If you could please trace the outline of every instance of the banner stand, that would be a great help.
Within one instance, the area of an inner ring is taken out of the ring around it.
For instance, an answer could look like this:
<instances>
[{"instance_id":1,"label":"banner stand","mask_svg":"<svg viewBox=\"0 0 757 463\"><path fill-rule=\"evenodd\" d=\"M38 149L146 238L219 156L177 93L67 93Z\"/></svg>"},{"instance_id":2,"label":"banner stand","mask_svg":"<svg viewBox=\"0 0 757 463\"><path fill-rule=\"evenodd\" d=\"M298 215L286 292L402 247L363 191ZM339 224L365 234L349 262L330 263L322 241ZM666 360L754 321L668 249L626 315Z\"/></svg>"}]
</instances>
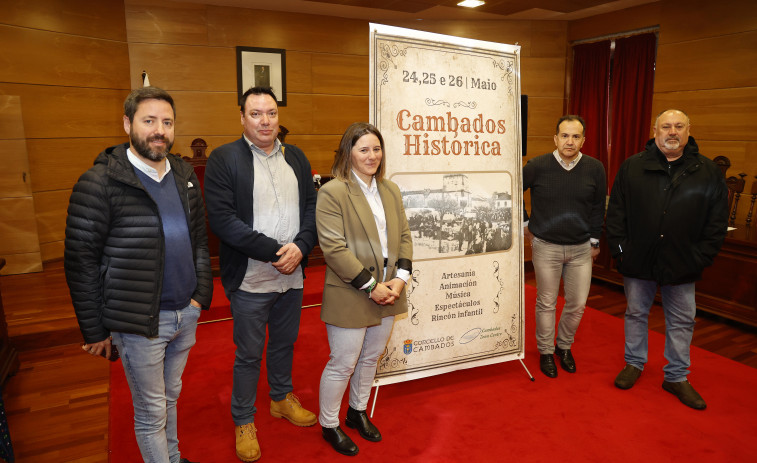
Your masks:
<instances>
[{"instance_id":1,"label":"banner stand","mask_svg":"<svg viewBox=\"0 0 757 463\"><path fill-rule=\"evenodd\" d=\"M385 178L395 183L400 191L413 243L413 271L407 286L408 311L395 318L390 338L377 366L371 417L375 408L378 386L519 359L532 382L534 378L525 366L524 319L525 291L523 271L524 254L522 230L522 149L520 73L520 47L370 23L369 121L381 131L385 144Z\"/></svg>"}]
</instances>

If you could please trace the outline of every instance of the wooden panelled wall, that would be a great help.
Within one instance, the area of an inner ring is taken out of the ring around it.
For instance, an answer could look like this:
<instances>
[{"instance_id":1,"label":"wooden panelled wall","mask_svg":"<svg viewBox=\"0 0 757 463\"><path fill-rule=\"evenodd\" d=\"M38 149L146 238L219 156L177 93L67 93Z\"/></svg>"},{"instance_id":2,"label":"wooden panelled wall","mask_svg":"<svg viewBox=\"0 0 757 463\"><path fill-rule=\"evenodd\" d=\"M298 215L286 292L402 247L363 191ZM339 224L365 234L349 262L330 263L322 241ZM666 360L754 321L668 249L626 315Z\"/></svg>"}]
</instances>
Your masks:
<instances>
[{"instance_id":1,"label":"wooden panelled wall","mask_svg":"<svg viewBox=\"0 0 757 463\"><path fill-rule=\"evenodd\" d=\"M105 147L125 140L121 118L123 101L130 90L128 50L123 2L117 1L81 0L74 2L62 0L39 0L33 1L4 1L0 10L0 94L20 97L30 168L31 184L42 260L62 258L66 210L71 188L80 174L90 167L97 153Z\"/></svg>"},{"instance_id":2,"label":"wooden panelled wall","mask_svg":"<svg viewBox=\"0 0 757 463\"><path fill-rule=\"evenodd\" d=\"M291 131L287 141L302 147L319 173L328 173L339 137L349 123L368 118L368 21L167 1L135 0L101 2L94 0L7 1L0 11L0 42L12 45L0 48L0 94L20 96L29 155L33 193L42 258L46 261L62 258L66 208L71 187L102 148L126 140L121 121L123 99L131 88L141 85L141 71L147 70L152 84L169 90L175 97L177 109L177 135L174 151L189 156L191 140L200 136L208 142L210 150L241 135L237 103L235 45L287 49L287 106L281 109L281 123ZM734 0L735 8L698 0L682 9L679 2L665 1L579 21L408 21L389 24L484 40L522 45L522 91L529 96L528 158L553 150L553 125L565 108L566 68L570 61L570 41L659 24L660 30L654 109L677 105L690 112L694 125L692 132L707 156L728 155L733 165L730 173L756 171L757 131L748 127L757 117L757 67L749 64L757 62L757 4L750 0Z\"/></svg>"},{"instance_id":3,"label":"wooden panelled wall","mask_svg":"<svg viewBox=\"0 0 757 463\"><path fill-rule=\"evenodd\" d=\"M691 135L696 139L702 153L711 159L722 154L730 159L732 165L727 174L747 173L745 192L749 191L757 173L757 71L757 0L727 0L723 1L693 0L687 2L664 0L660 2L571 22L568 29L568 40L572 41L658 25L660 29L657 55L652 118L649 123L651 128L656 114L668 108L678 108L687 112L692 120ZM736 224L745 222L749 200L741 200Z\"/></svg>"},{"instance_id":4,"label":"wooden panelled wall","mask_svg":"<svg viewBox=\"0 0 757 463\"><path fill-rule=\"evenodd\" d=\"M0 56L9 65L0 69L0 94L21 95L30 158L33 189L43 260L62 258L66 208L71 187L102 148L126 140L121 122L122 102L129 90L140 85L142 70L148 71L151 83L172 92L177 106L176 144L173 151L189 156L191 140L202 136L211 150L242 135L236 96L236 45L287 49L287 106L281 108L281 123L291 131L286 141L302 147L319 173L328 173L341 134L351 122L368 119L368 21L187 3L135 0L101 2L87 1L46 0L38 2L17 2L0 11L0 41L19 45L2 49ZM530 96L530 128L529 151L540 153L550 148L552 123L563 112L567 22L500 21L480 22L453 21L397 24L403 26L497 42L522 44L523 92Z\"/></svg>"}]
</instances>

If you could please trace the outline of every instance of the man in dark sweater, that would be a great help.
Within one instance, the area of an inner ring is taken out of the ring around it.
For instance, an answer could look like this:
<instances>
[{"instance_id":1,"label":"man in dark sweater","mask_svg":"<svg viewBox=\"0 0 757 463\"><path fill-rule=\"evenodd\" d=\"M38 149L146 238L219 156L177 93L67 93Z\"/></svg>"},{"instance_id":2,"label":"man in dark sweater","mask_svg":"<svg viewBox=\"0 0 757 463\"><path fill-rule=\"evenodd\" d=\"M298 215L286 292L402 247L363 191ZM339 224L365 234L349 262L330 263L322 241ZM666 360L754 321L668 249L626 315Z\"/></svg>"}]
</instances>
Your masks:
<instances>
[{"instance_id":1,"label":"man in dark sweater","mask_svg":"<svg viewBox=\"0 0 757 463\"><path fill-rule=\"evenodd\" d=\"M537 282L537 297L535 310L537 347L540 353L540 368L547 377L555 378L558 374L553 354L558 356L562 368L572 374L577 370L571 347L583 313L591 282L592 263L599 253L599 242L604 216L606 192L606 177L603 165L598 160L582 154L580 150L585 140L585 123L580 116L568 115L559 119L554 140L556 148L553 152L531 159L523 169L523 189L531 191L531 215L526 214L524 233L532 243L532 261ZM564 282L565 304L562 311L555 346L555 322L556 304L561 276Z\"/></svg>"}]
</instances>

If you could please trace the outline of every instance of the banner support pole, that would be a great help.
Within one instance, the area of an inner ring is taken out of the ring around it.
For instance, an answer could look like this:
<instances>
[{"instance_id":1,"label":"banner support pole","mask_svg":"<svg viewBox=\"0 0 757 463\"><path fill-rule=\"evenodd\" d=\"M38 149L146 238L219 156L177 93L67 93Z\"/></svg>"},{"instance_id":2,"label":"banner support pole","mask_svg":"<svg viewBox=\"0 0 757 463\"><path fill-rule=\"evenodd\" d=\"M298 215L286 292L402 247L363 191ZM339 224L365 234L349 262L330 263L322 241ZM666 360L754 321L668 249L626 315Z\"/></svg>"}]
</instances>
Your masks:
<instances>
[{"instance_id":1,"label":"banner support pole","mask_svg":"<svg viewBox=\"0 0 757 463\"><path fill-rule=\"evenodd\" d=\"M375 390L372 404L371 409L370 418L373 418L377 396L380 385L376 385L378 386L375 386Z\"/></svg>"},{"instance_id":2,"label":"banner support pole","mask_svg":"<svg viewBox=\"0 0 757 463\"><path fill-rule=\"evenodd\" d=\"M530 372L526 366L522 359L518 359L525 370L529 377L532 382L535 382L535 379Z\"/></svg>"}]
</instances>

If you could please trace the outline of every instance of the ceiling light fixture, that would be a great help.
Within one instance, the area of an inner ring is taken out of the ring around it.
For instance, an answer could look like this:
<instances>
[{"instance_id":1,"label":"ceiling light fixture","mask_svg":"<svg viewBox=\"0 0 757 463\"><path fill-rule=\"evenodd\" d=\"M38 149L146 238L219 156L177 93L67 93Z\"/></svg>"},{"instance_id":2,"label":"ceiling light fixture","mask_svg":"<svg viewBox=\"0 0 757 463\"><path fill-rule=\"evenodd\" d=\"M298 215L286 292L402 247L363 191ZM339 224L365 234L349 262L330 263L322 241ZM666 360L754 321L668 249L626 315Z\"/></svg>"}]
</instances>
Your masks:
<instances>
[{"instance_id":1,"label":"ceiling light fixture","mask_svg":"<svg viewBox=\"0 0 757 463\"><path fill-rule=\"evenodd\" d=\"M471 8L474 8L482 5L486 3L484 1L476 0L465 0L458 3L456 4L459 6Z\"/></svg>"}]
</instances>

